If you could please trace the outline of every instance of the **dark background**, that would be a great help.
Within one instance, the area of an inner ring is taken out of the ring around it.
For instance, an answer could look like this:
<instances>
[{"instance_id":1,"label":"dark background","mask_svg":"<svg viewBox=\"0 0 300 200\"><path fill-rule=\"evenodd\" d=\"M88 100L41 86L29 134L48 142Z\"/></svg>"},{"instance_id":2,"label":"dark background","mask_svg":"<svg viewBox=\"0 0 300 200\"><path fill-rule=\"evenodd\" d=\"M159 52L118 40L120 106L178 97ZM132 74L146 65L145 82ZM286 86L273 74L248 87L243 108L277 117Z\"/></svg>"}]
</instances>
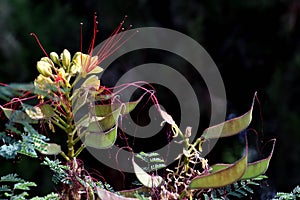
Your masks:
<instances>
[{"instance_id":1,"label":"dark background","mask_svg":"<svg viewBox=\"0 0 300 200\"><path fill-rule=\"evenodd\" d=\"M100 32L97 39L98 43L107 38L124 17L128 15L125 26L141 27L154 26L173 29L188 35L200 43L208 52L220 70L226 88L228 103L228 116L240 115L249 109L254 92L258 91L260 103L255 109L254 121L251 126L256 129L265 143L272 138L277 138L277 144L267 174L271 179L265 186L269 192L281 191L290 192L300 181L300 148L299 144L300 136L299 132L300 124L299 106L300 94L299 80L300 76L300 56L299 52L300 32L300 0L229 0L223 1L211 0L195 1L197 0L179 1L136 0L126 1L87 1L71 0L31 1L1 0L0 5L0 81L4 83L33 81L37 74L35 63L44 55L33 38L28 33L33 32L37 34L47 52L55 51L59 53L66 48L72 53L80 50L79 23L83 21L83 42L84 52L88 48L92 35L93 15L96 10L98 15ZM11 166L25 178L33 179L42 184L37 193L41 194L50 191L52 187L45 177L50 172L40 167L38 162L30 159L25 159L20 163L9 164L1 159L1 175L6 173ZM209 158L212 162L231 162L238 159L243 148L238 148L240 140L238 136L230 140L226 139L220 140ZM110 176L115 178L105 177L109 183L117 188L122 188L118 183L118 176ZM164 58L154 58L157 54L149 52L153 59L162 60ZM129 60L121 66L132 64ZM261 107L262 118L258 112ZM38 178L35 173L42 173ZM100 173L102 169L97 168Z\"/></svg>"}]
</instances>

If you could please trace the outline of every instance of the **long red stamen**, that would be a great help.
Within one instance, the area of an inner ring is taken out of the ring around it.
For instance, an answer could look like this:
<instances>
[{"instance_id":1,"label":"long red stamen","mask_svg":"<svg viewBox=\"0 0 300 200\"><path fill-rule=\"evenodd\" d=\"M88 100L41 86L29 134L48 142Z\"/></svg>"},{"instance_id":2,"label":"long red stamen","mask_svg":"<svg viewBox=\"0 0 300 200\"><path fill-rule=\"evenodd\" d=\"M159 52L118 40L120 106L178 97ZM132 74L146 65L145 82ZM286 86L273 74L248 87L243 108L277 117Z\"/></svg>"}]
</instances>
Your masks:
<instances>
[{"instance_id":1,"label":"long red stamen","mask_svg":"<svg viewBox=\"0 0 300 200\"><path fill-rule=\"evenodd\" d=\"M104 44L99 50L97 54L99 57L101 51L103 55L102 56L106 54L104 53L107 53L113 44L114 41L117 36L117 35L120 31L124 23L126 18L128 17L126 16L125 16L121 23L119 25L111 34Z\"/></svg>"},{"instance_id":2,"label":"long red stamen","mask_svg":"<svg viewBox=\"0 0 300 200\"><path fill-rule=\"evenodd\" d=\"M91 57L92 55L92 53L93 51L96 38L96 37L98 30L97 25L98 27L97 15L95 11L94 15L94 19L93 24L94 28L93 26L93 35L91 43L89 47L88 51L90 55Z\"/></svg>"},{"instance_id":3,"label":"long red stamen","mask_svg":"<svg viewBox=\"0 0 300 200\"><path fill-rule=\"evenodd\" d=\"M124 42L120 43L120 42L123 38L126 35L121 32L122 30L123 25L127 17L126 15L119 25L112 33L109 38L108 38L104 44L99 50L96 55L98 56L98 64L99 64L106 58L118 49ZM116 47L118 48L114 48L117 44L120 44Z\"/></svg>"},{"instance_id":4,"label":"long red stamen","mask_svg":"<svg viewBox=\"0 0 300 200\"><path fill-rule=\"evenodd\" d=\"M48 54L47 53L40 42L36 34L32 32L32 33L29 34L34 37L39 46L42 50L45 55L49 58Z\"/></svg>"},{"instance_id":5,"label":"long red stamen","mask_svg":"<svg viewBox=\"0 0 300 200\"><path fill-rule=\"evenodd\" d=\"M92 59L96 37L97 34L99 30L97 29L98 23L96 14L95 12L94 18L94 22L93 37L90 45L88 51L90 58L86 64L85 69L87 73L91 71L104 60L111 55L116 51L133 36L136 32L132 34L128 37L124 39L126 32L121 32L125 30L124 29L123 26L127 16L124 16L124 18L122 21L111 34L110 36L104 43L100 48L95 55L99 57L98 58L96 62L92 62ZM132 27L131 24L125 31L126 31Z\"/></svg>"},{"instance_id":6,"label":"long red stamen","mask_svg":"<svg viewBox=\"0 0 300 200\"><path fill-rule=\"evenodd\" d=\"M80 26L80 52L82 52L82 46L83 40L82 31L83 27L83 23L81 21Z\"/></svg>"},{"instance_id":7,"label":"long red stamen","mask_svg":"<svg viewBox=\"0 0 300 200\"><path fill-rule=\"evenodd\" d=\"M119 94L124 90L129 87L136 87L143 90L148 94L150 94L150 98L159 112L161 109L159 104L158 101L157 97L155 95L155 89L152 85L147 82L143 81L136 81L136 82L124 84L119 85L112 88L107 88L112 91L113 91L114 96L115 95ZM146 85L150 86L151 89L148 89L142 86L142 85ZM118 89L117 90L117 91L114 90ZM144 96L143 94L142 97Z\"/></svg>"}]
</instances>

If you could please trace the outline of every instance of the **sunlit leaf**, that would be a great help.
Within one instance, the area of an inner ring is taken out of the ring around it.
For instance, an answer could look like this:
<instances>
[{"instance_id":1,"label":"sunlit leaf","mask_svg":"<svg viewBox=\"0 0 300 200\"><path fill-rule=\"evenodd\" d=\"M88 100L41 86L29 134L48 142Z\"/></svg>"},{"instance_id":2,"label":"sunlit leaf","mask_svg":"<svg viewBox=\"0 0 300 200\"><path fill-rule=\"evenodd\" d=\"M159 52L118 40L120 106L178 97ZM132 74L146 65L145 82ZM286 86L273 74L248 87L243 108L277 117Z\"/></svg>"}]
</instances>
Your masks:
<instances>
[{"instance_id":1,"label":"sunlit leaf","mask_svg":"<svg viewBox=\"0 0 300 200\"><path fill-rule=\"evenodd\" d=\"M108 115L114 110L118 108L117 106L114 106L114 104L105 104L101 105L95 105L95 110L96 116L101 117L107 116Z\"/></svg>"},{"instance_id":2,"label":"sunlit leaf","mask_svg":"<svg viewBox=\"0 0 300 200\"><path fill-rule=\"evenodd\" d=\"M39 107L35 106L36 107L28 107L25 109L25 113L32 119L37 120L42 119L44 118L44 114L43 114L41 109Z\"/></svg>"},{"instance_id":3,"label":"sunlit leaf","mask_svg":"<svg viewBox=\"0 0 300 200\"><path fill-rule=\"evenodd\" d=\"M159 186L162 183L163 179L161 176L152 176L147 173L140 167L135 163L134 159L132 159L132 163L134 168L134 171L139 181L145 186L149 188L155 188Z\"/></svg>"},{"instance_id":4,"label":"sunlit leaf","mask_svg":"<svg viewBox=\"0 0 300 200\"><path fill-rule=\"evenodd\" d=\"M41 110L44 116L44 119L48 119L54 116L55 114L53 108L54 107L52 107L48 104L43 104L38 106Z\"/></svg>"},{"instance_id":5,"label":"sunlit leaf","mask_svg":"<svg viewBox=\"0 0 300 200\"><path fill-rule=\"evenodd\" d=\"M139 200L136 198L131 198L120 196L107 190L100 188L96 188L96 192L98 196L101 200Z\"/></svg>"},{"instance_id":6,"label":"sunlit leaf","mask_svg":"<svg viewBox=\"0 0 300 200\"><path fill-rule=\"evenodd\" d=\"M33 182L30 182L24 181L26 182L18 183L14 184L14 190L30 190L29 186L30 187L34 187L38 186Z\"/></svg>"},{"instance_id":7,"label":"sunlit leaf","mask_svg":"<svg viewBox=\"0 0 300 200\"><path fill-rule=\"evenodd\" d=\"M83 88L93 88L98 89L100 85L100 81L98 77L96 75L92 75L90 76L85 80L81 86Z\"/></svg>"},{"instance_id":8,"label":"sunlit leaf","mask_svg":"<svg viewBox=\"0 0 300 200\"><path fill-rule=\"evenodd\" d=\"M103 132L97 133L90 132L85 136L85 140L84 144L89 147L91 147L99 149L106 149L112 147L115 142L117 138L117 123L116 126L110 130L104 133Z\"/></svg>"},{"instance_id":9,"label":"sunlit leaf","mask_svg":"<svg viewBox=\"0 0 300 200\"><path fill-rule=\"evenodd\" d=\"M38 123L38 120L34 119L33 119L26 114L26 113L19 110L15 110L7 108L5 108L1 106L0 106L4 113L7 118L12 122L19 123L23 123L25 121L29 123Z\"/></svg>"},{"instance_id":10,"label":"sunlit leaf","mask_svg":"<svg viewBox=\"0 0 300 200\"><path fill-rule=\"evenodd\" d=\"M143 186L141 187L128 190L126 190L118 191L118 194L119 192L122 196L127 197L135 197L135 194L140 193L149 193L151 192L151 188L150 188Z\"/></svg>"},{"instance_id":11,"label":"sunlit leaf","mask_svg":"<svg viewBox=\"0 0 300 200\"><path fill-rule=\"evenodd\" d=\"M133 110L134 110L138 103L140 102L141 98L139 100L130 102L124 103L124 105L123 109L121 113L124 115L129 113Z\"/></svg>"},{"instance_id":12,"label":"sunlit leaf","mask_svg":"<svg viewBox=\"0 0 300 200\"><path fill-rule=\"evenodd\" d=\"M108 115L115 110L121 107L122 106L121 114L123 115L126 114L130 113L136 106L140 101L140 98L139 100L131 102L121 103L106 104L98 105L95 106L95 112L98 117L103 117Z\"/></svg>"},{"instance_id":13,"label":"sunlit leaf","mask_svg":"<svg viewBox=\"0 0 300 200\"><path fill-rule=\"evenodd\" d=\"M226 121L224 122L208 128L203 131L202 137L206 139L210 139L222 137L226 137L231 136L237 134L247 128L251 122L252 118L252 114L254 102L255 101L256 93L255 93L250 110L243 115Z\"/></svg>"},{"instance_id":14,"label":"sunlit leaf","mask_svg":"<svg viewBox=\"0 0 300 200\"><path fill-rule=\"evenodd\" d=\"M119 107L119 108L115 110L111 113L104 117L100 117L102 118L100 120L91 122L88 127L88 131L91 132L103 132L110 129L117 124L119 116L120 116L122 108L122 106Z\"/></svg>"},{"instance_id":15,"label":"sunlit leaf","mask_svg":"<svg viewBox=\"0 0 300 200\"><path fill-rule=\"evenodd\" d=\"M247 166L248 149L247 151L246 149L246 154L240 160L226 168L206 175L200 176L198 176L191 180L191 182L189 186L191 189L199 189L216 188L225 186L233 183L237 181L242 177L246 170Z\"/></svg>"},{"instance_id":16,"label":"sunlit leaf","mask_svg":"<svg viewBox=\"0 0 300 200\"><path fill-rule=\"evenodd\" d=\"M48 143L48 144L45 148L44 146L44 150L40 150L41 153L45 155L58 155L61 151L61 146L54 143Z\"/></svg>"},{"instance_id":17,"label":"sunlit leaf","mask_svg":"<svg viewBox=\"0 0 300 200\"><path fill-rule=\"evenodd\" d=\"M28 104L23 104L23 108L25 109L25 113L32 119L37 120L44 119L48 119L54 116L55 113L54 112L53 108L48 104L43 104L35 106L27 105Z\"/></svg>"},{"instance_id":18,"label":"sunlit leaf","mask_svg":"<svg viewBox=\"0 0 300 200\"><path fill-rule=\"evenodd\" d=\"M86 105L88 96L89 96L89 92L88 90L83 92L83 94L80 94L79 90L77 88L76 92L76 96L78 97L76 97L74 102L73 103L74 107L73 108L73 112L74 114L77 113L77 112L82 106Z\"/></svg>"},{"instance_id":19,"label":"sunlit leaf","mask_svg":"<svg viewBox=\"0 0 300 200\"><path fill-rule=\"evenodd\" d=\"M24 92L25 91L34 92L35 87L34 84L30 83L26 84L15 83L10 84L5 86L0 86L0 98L4 99L6 101L10 101L10 99L11 97L22 96Z\"/></svg>"}]
</instances>

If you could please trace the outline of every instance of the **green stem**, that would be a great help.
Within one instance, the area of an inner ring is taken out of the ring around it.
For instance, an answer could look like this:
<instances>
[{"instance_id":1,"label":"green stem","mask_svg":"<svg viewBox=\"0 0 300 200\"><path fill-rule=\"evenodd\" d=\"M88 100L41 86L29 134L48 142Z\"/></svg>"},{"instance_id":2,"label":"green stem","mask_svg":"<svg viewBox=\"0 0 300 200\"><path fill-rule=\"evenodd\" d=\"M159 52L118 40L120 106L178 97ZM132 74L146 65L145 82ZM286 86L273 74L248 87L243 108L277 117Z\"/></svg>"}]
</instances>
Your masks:
<instances>
[{"instance_id":1,"label":"green stem","mask_svg":"<svg viewBox=\"0 0 300 200\"><path fill-rule=\"evenodd\" d=\"M84 133L81 133L78 137L73 140L73 144L75 145L78 141L82 139L82 136L83 138L86 134L86 132L82 132Z\"/></svg>"},{"instance_id":2,"label":"green stem","mask_svg":"<svg viewBox=\"0 0 300 200\"><path fill-rule=\"evenodd\" d=\"M77 157L82 151L83 150L85 149L85 145L83 144L82 144L75 153L73 157Z\"/></svg>"},{"instance_id":3,"label":"green stem","mask_svg":"<svg viewBox=\"0 0 300 200\"><path fill-rule=\"evenodd\" d=\"M74 157L74 142L73 140L75 132L73 132L72 128L69 127L66 132L68 136L67 144L68 150L68 155L72 160Z\"/></svg>"},{"instance_id":4,"label":"green stem","mask_svg":"<svg viewBox=\"0 0 300 200\"><path fill-rule=\"evenodd\" d=\"M76 79L74 81L71 86L72 89L78 82L81 78L80 75L77 75Z\"/></svg>"},{"instance_id":5,"label":"green stem","mask_svg":"<svg viewBox=\"0 0 300 200\"><path fill-rule=\"evenodd\" d=\"M64 131L65 133L67 131L66 128L54 119L52 120L51 120L53 124L54 124Z\"/></svg>"},{"instance_id":6,"label":"green stem","mask_svg":"<svg viewBox=\"0 0 300 200\"><path fill-rule=\"evenodd\" d=\"M63 158L65 158L65 159L68 163L70 160L70 159L63 151L60 153Z\"/></svg>"},{"instance_id":7,"label":"green stem","mask_svg":"<svg viewBox=\"0 0 300 200\"><path fill-rule=\"evenodd\" d=\"M65 119L67 119L67 116L65 115L60 111L56 109L54 109L55 113L59 116L61 116Z\"/></svg>"},{"instance_id":8,"label":"green stem","mask_svg":"<svg viewBox=\"0 0 300 200\"><path fill-rule=\"evenodd\" d=\"M56 113L55 114L54 119L57 119L61 124L63 126L66 128L70 126Z\"/></svg>"},{"instance_id":9,"label":"green stem","mask_svg":"<svg viewBox=\"0 0 300 200\"><path fill-rule=\"evenodd\" d=\"M67 113L71 111L70 110L64 103L62 99L61 101L60 104L64 109L66 113L67 111Z\"/></svg>"},{"instance_id":10,"label":"green stem","mask_svg":"<svg viewBox=\"0 0 300 200\"><path fill-rule=\"evenodd\" d=\"M178 133L182 140L183 139L185 144L185 148L187 151L190 145L188 141L187 141L185 136L183 134L179 128L178 129Z\"/></svg>"},{"instance_id":11,"label":"green stem","mask_svg":"<svg viewBox=\"0 0 300 200\"><path fill-rule=\"evenodd\" d=\"M177 128L178 134L183 141L184 141L185 145L185 150L188 151L190 144L186 137L184 135L178 127L175 127L176 130ZM186 168L186 172L188 172L189 166L189 158L185 156L184 157L184 161Z\"/></svg>"}]
</instances>

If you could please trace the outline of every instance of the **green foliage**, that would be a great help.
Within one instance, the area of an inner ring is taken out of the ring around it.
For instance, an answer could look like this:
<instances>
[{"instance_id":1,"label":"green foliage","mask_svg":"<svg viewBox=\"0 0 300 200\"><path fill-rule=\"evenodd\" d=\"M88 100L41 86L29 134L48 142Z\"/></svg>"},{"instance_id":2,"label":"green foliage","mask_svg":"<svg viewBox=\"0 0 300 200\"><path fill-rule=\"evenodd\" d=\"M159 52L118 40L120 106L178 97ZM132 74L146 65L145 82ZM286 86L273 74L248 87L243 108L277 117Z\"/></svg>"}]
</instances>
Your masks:
<instances>
[{"instance_id":1,"label":"green foliage","mask_svg":"<svg viewBox=\"0 0 300 200\"><path fill-rule=\"evenodd\" d=\"M2 182L24 182L24 180L20 178L19 178L17 174L7 174L9 175L2 176L0 180Z\"/></svg>"},{"instance_id":2,"label":"green foliage","mask_svg":"<svg viewBox=\"0 0 300 200\"><path fill-rule=\"evenodd\" d=\"M288 193L281 192L277 192L276 197L275 195L274 200L295 200L300 198L300 187L298 186L296 186L293 190L292 192Z\"/></svg>"},{"instance_id":3,"label":"green foliage","mask_svg":"<svg viewBox=\"0 0 300 200\"><path fill-rule=\"evenodd\" d=\"M45 151L48 144L44 141L48 141L49 139L45 136L40 134L29 124L25 122L23 123L24 127L24 133L22 136L22 140L18 142L20 143L21 149L17 152L34 158L37 158L38 156L36 150L42 151L44 150Z\"/></svg>"},{"instance_id":4,"label":"green foliage","mask_svg":"<svg viewBox=\"0 0 300 200\"><path fill-rule=\"evenodd\" d=\"M164 161L158 153L153 152L149 153L141 152L135 156L145 162L146 166L142 167L144 171L155 171L163 168L167 166L164 163Z\"/></svg>"},{"instance_id":5,"label":"green foliage","mask_svg":"<svg viewBox=\"0 0 300 200\"><path fill-rule=\"evenodd\" d=\"M52 181L60 186L60 195L73 199L79 199L83 198L94 199L96 194L102 199L128 199L116 192L106 183L94 180L84 168L84 164L77 157L87 146L102 149L108 149L115 144L118 134L119 118L133 110L140 101L122 103L118 97L119 93L114 93L100 84L99 76L94 75L103 71L98 65L103 61L98 59L102 52L97 56L91 56L92 52L85 54L77 51L72 58L69 51L65 49L60 56L55 52L51 52L50 57L44 57L39 60L36 65L39 74L36 78L33 85L27 85L22 90L21 85L12 85L0 88L0 98L8 101L16 95L18 100L11 102L10 106L5 105L1 106L2 111L9 121L4 132L0 135L4 142L0 149L0 155L6 158L15 158L18 153L35 158L39 157L38 152L45 155L59 155L65 159L65 163L46 157L42 164L49 166L53 173ZM231 196L241 198L253 193L249 185L257 185L257 181L262 179L261 175L267 170L273 151L268 158L248 165L248 142L246 146L246 153L240 160L221 169L215 171L211 170L207 160L202 155L203 143L216 138L233 136L246 129L252 121L252 112L256 95L255 93L250 110L243 115L205 129L202 135L194 141L190 141L191 127L187 127L184 135L170 115L157 106L157 110L163 119L171 128L173 138L184 145L182 152L178 155L175 169L167 169L164 177L158 175L158 170L166 167L159 154L142 152L136 156L144 163L144 167L139 166L132 157L132 165L137 178L144 186L142 193L135 189L130 193L142 200L153 195L167 199L191 199L198 196L198 192L206 191L203 198L227 198ZM1 189L6 197L23 199L28 195L27 191L36 184L32 182L27 182L13 175L3 178L2 182L12 179L13 187L4 184ZM49 126L50 131L55 132L54 125L62 130L67 138L66 142L67 150L66 154L59 145L52 143L46 143L50 140L34 125L41 125L46 122ZM79 110L86 107L94 111L80 117L79 122L74 119ZM26 95L32 94L36 105L27 104L28 98L19 99L26 90ZM104 45L108 45L106 54L108 55L114 51L115 42L113 39ZM101 99L103 91L110 93L105 100ZM82 80L82 87L78 89L74 88L76 84ZM58 198L54 193L43 198ZM114 34L121 30L122 22ZM93 50L95 37L90 48ZM155 171L152 175L146 171ZM116 37L117 43L121 39ZM89 105L95 104L97 100L97 106ZM119 101L116 105L113 101ZM121 90L126 89L125 85ZM98 29L94 29L95 34Z\"/></svg>"},{"instance_id":6,"label":"green foliage","mask_svg":"<svg viewBox=\"0 0 300 200\"><path fill-rule=\"evenodd\" d=\"M60 163L62 162L57 159L55 160L51 160L47 157L45 157L44 162L43 160L42 165L44 165L49 166L50 170L54 173L52 177L52 181L56 184L61 183L69 184L69 181L66 179L68 176L67 170L71 169L67 166Z\"/></svg>"},{"instance_id":7,"label":"green foliage","mask_svg":"<svg viewBox=\"0 0 300 200\"><path fill-rule=\"evenodd\" d=\"M25 121L21 123L24 125L24 132L18 131L16 132L21 133L21 139L17 140L11 137L7 136L7 134L3 132L0 135L0 139L2 139L6 143L1 146L0 147L0 155L5 158L8 159L14 159L17 155L18 153L23 154L27 156L37 158L37 154L36 150L40 151L45 150L48 145L45 141L46 141L50 140L44 136L40 134L29 124ZM15 130L15 128L9 128L8 130ZM11 125L6 126L11 127Z\"/></svg>"},{"instance_id":8,"label":"green foliage","mask_svg":"<svg viewBox=\"0 0 300 200\"><path fill-rule=\"evenodd\" d=\"M30 182L26 181L18 176L17 174L7 174L9 175L2 176L0 179L0 197L1 199L20 200L24 200L28 198L25 198L29 195L27 191L29 191L31 187L35 187L37 186L34 182ZM58 194L52 193L44 197L35 197L31 199L33 200L54 200L59 199Z\"/></svg>"},{"instance_id":9,"label":"green foliage","mask_svg":"<svg viewBox=\"0 0 300 200\"><path fill-rule=\"evenodd\" d=\"M137 191L134 195L137 199L142 200L149 200L149 197L144 196L144 194L139 194Z\"/></svg>"},{"instance_id":10,"label":"green foliage","mask_svg":"<svg viewBox=\"0 0 300 200\"><path fill-rule=\"evenodd\" d=\"M60 199L58 194L57 193L53 193L53 192L43 197L34 197L29 200L59 200Z\"/></svg>"},{"instance_id":11,"label":"green foliage","mask_svg":"<svg viewBox=\"0 0 300 200\"><path fill-rule=\"evenodd\" d=\"M105 182L103 183L102 181L98 181L97 183L96 181L96 186L103 189L107 190L111 192L116 193L118 194L119 193L115 191L111 185Z\"/></svg>"},{"instance_id":12,"label":"green foliage","mask_svg":"<svg viewBox=\"0 0 300 200\"><path fill-rule=\"evenodd\" d=\"M241 180L232 184L228 185L224 187L216 188L203 193L199 196L200 200L203 196L204 199L211 199L215 200L224 199L228 200L238 198L244 198L254 193L254 190L250 187L252 186L256 186L260 184L260 181L267 178L267 176L263 175L261 175L255 178L245 180Z\"/></svg>"},{"instance_id":13,"label":"green foliage","mask_svg":"<svg viewBox=\"0 0 300 200\"><path fill-rule=\"evenodd\" d=\"M6 101L10 101L11 98L18 96L22 96L24 93L24 91L27 91L34 92L35 88L33 84L21 84L13 83L15 84L10 84L6 86L0 86L0 98Z\"/></svg>"},{"instance_id":14,"label":"green foliage","mask_svg":"<svg viewBox=\"0 0 300 200\"><path fill-rule=\"evenodd\" d=\"M15 143L9 144L4 144L1 146L0 147L0 156L1 156L7 159L14 159L17 155L18 151L19 153L20 147L19 143L13 142Z\"/></svg>"}]
</instances>

